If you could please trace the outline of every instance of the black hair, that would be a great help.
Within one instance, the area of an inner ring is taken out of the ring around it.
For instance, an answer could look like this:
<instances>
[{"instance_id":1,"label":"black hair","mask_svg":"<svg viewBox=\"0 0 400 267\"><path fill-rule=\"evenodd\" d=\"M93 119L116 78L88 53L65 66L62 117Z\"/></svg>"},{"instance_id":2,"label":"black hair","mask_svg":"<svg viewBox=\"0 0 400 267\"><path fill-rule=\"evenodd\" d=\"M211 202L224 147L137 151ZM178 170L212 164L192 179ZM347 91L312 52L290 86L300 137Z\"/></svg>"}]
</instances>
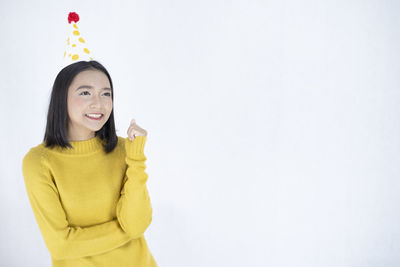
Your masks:
<instances>
[{"instance_id":1,"label":"black hair","mask_svg":"<svg viewBox=\"0 0 400 267\"><path fill-rule=\"evenodd\" d=\"M114 96L112 80L108 72L104 66L97 61L93 60L89 61L79 61L63 68L58 74L53 84L49 107L47 115L47 123L44 138L45 146L48 147L59 146L63 148L72 147L68 139L68 116L67 103L68 89L76 75L85 70L98 70L104 73L109 79L111 90L112 101L114 101L113 96ZM118 142L118 138L116 134L114 118L114 107L108 120L101 129L95 132L95 136L98 136L103 142L103 147L105 152L108 153L114 150Z\"/></svg>"}]
</instances>

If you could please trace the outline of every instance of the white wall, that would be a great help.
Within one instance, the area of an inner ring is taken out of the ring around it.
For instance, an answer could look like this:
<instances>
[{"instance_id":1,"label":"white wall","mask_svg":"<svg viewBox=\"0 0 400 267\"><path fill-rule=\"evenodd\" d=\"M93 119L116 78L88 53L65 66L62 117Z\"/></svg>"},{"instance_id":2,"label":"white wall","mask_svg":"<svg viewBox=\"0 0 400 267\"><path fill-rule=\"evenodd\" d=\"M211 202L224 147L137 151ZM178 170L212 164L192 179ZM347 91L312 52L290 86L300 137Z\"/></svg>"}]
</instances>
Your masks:
<instances>
[{"instance_id":1,"label":"white wall","mask_svg":"<svg viewBox=\"0 0 400 267\"><path fill-rule=\"evenodd\" d=\"M2 266L50 266L50 257L38 228L26 195L21 168L22 158L29 148L42 142L51 87L59 70L69 30L66 20L68 12L75 11L81 16L80 27L98 60L110 71L115 87L115 111L118 135L125 137L131 117L149 133L146 151L149 190L154 210L153 221L145 235L151 250L160 267L249 266L285 267L290 266L315 267L400 266L400 216L398 211L400 180L399 61L399 1L288 1L182 1L15 1L0 2L0 22L2 33L0 45L1 106L0 210L0 261Z\"/></svg>"}]
</instances>

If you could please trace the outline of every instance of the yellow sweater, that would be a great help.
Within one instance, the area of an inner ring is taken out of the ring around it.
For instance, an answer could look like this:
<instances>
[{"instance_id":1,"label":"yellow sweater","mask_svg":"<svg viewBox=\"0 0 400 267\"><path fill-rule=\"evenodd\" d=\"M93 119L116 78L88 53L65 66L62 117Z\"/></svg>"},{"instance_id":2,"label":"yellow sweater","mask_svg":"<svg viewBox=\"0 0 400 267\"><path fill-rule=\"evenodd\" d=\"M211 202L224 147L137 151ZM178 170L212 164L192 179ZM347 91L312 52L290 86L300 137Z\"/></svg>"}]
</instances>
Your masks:
<instances>
[{"instance_id":1,"label":"yellow sweater","mask_svg":"<svg viewBox=\"0 0 400 267\"><path fill-rule=\"evenodd\" d=\"M22 167L26 190L36 220L45 243L50 253L53 267L102 267L153 267L157 266L144 237L144 233L152 221L152 208L146 183L148 178L145 162L144 147L148 136L139 136L132 140L118 136L118 145L111 153L107 154L103 151L102 142L98 137L83 141L70 142L74 148L61 149L61 147L45 148L44 142L30 149L23 159Z\"/></svg>"}]
</instances>

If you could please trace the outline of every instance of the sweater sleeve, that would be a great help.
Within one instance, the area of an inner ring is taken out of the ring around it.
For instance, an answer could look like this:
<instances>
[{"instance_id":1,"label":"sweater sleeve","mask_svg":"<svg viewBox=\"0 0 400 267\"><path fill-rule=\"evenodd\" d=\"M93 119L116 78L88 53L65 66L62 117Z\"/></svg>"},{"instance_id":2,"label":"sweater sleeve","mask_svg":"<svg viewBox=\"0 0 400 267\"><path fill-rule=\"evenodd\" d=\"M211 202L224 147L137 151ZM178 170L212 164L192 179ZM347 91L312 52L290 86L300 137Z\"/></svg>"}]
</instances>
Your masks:
<instances>
[{"instance_id":1,"label":"sweater sleeve","mask_svg":"<svg viewBox=\"0 0 400 267\"><path fill-rule=\"evenodd\" d=\"M48 168L44 167L43 158L41 151L31 150L24 157L22 166L26 190L36 220L47 247L52 257L58 260L78 258L100 254L115 249L133 239L123 231L117 219L110 220L110 221L88 227L70 226L67 220L66 214L60 201L59 193Z\"/></svg>"},{"instance_id":2,"label":"sweater sleeve","mask_svg":"<svg viewBox=\"0 0 400 267\"><path fill-rule=\"evenodd\" d=\"M132 142L128 137L125 140L125 147L126 155L125 160L127 167L119 200L117 204L116 211L117 218L123 230L133 238L138 238L142 236L152 221L152 208L146 183L149 175L145 172L146 166L145 162L147 159L144 153L144 147L148 136L136 136Z\"/></svg>"}]
</instances>

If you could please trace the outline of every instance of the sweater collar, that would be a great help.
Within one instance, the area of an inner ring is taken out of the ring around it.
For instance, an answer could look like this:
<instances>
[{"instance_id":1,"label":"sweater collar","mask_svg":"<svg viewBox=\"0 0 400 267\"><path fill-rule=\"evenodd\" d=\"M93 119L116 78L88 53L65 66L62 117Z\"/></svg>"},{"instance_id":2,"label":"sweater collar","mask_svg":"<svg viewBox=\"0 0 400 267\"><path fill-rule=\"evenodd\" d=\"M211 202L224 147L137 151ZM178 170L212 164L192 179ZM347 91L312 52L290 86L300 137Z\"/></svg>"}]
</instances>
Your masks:
<instances>
[{"instance_id":1,"label":"sweater collar","mask_svg":"<svg viewBox=\"0 0 400 267\"><path fill-rule=\"evenodd\" d=\"M59 146L55 146L50 150L64 154L77 155L82 154L86 154L98 151L103 148L103 144L104 142L98 137L100 136L96 136L92 138L87 140L79 141L69 141L70 145L71 144L72 148L66 147L68 148L63 148Z\"/></svg>"}]
</instances>

